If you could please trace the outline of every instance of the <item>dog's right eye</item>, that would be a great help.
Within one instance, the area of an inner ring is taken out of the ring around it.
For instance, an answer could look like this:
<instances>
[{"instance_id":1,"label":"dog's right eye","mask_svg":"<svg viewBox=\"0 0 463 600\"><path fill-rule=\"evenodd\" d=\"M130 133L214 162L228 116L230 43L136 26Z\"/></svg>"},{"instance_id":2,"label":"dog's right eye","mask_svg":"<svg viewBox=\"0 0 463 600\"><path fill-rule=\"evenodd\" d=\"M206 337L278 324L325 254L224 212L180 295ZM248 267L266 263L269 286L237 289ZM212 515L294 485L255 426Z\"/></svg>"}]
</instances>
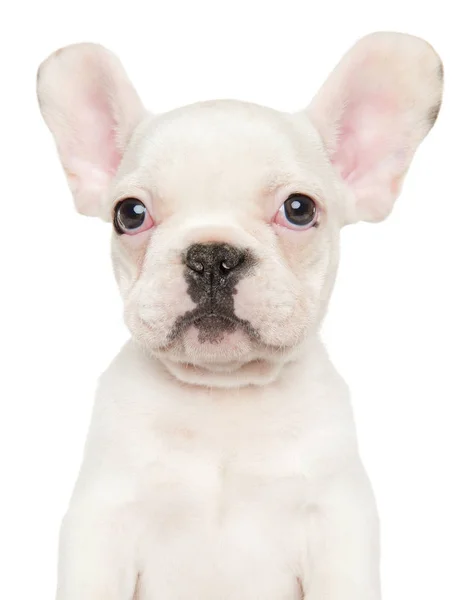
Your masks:
<instances>
[{"instance_id":1,"label":"dog's right eye","mask_svg":"<svg viewBox=\"0 0 463 600\"><path fill-rule=\"evenodd\" d=\"M151 228L154 223L146 207L143 202L136 198L127 198L118 202L115 208L113 221L116 232L121 235L123 234L134 235Z\"/></svg>"}]
</instances>

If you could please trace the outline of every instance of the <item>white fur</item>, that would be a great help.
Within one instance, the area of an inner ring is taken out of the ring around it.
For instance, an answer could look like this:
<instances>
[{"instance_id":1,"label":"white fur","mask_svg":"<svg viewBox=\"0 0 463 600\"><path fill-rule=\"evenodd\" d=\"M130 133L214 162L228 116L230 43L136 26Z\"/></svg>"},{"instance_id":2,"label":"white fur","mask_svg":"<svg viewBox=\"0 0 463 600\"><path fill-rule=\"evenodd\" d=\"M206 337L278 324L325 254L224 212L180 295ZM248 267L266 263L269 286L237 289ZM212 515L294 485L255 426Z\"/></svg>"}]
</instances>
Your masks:
<instances>
[{"instance_id":1,"label":"white fur","mask_svg":"<svg viewBox=\"0 0 463 600\"><path fill-rule=\"evenodd\" d=\"M119 199L135 196L145 203L157 227L132 237L114 235L112 251L116 276L125 305L125 318L133 337L101 378L83 464L61 534L58 600L257 600L380 600L377 515L374 500L357 451L355 430L346 387L329 361L318 335L337 271L339 228L358 219L377 220L389 214L415 150L434 122L443 89L439 57L427 43L410 35L378 33L362 39L343 59L307 111L291 115L236 101L204 102L155 117L146 112L116 58L100 46L87 44L65 47L42 64L39 74L38 93L43 114L54 136L79 210L109 220ZM177 318L196 306L187 292L182 254L192 243L223 242L250 249L258 264L235 286L234 313L260 334L257 340L241 329L227 333L219 343L200 341L194 326L172 341L170 335ZM319 207L319 227L295 232L272 222L279 207L293 191L314 197Z\"/></svg>"}]
</instances>

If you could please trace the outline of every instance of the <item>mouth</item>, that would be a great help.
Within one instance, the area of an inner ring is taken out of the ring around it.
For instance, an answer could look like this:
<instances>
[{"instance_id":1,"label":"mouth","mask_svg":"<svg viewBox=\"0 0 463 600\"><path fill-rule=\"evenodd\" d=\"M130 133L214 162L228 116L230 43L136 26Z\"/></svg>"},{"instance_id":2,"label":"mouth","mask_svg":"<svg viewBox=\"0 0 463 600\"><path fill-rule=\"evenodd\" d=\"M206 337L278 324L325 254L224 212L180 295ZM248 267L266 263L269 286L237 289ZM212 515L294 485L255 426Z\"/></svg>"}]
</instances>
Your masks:
<instances>
[{"instance_id":1,"label":"mouth","mask_svg":"<svg viewBox=\"0 0 463 600\"><path fill-rule=\"evenodd\" d=\"M260 337L248 321L240 319L233 314L225 314L219 310L203 311L193 310L180 317L175 324L170 337L170 341L173 341L185 333L191 327L198 329L198 341L201 343L210 343L217 344L221 342L226 334L230 334L239 330L247 335L251 339L256 340Z\"/></svg>"},{"instance_id":2,"label":"mouth","mask_svg":"<svg viewBox=\"0 0 463 600\"><path fill-rule=\"evenodd\" d=\"M283 363L281 357L285 357L281 347L273 348L262 342L259 334L250 323L235 316L214 310L207 311L195 309L178 318L169 338L169 344L159 349L157 355L171 374L186 383L230 388L251 384L262 384L273 380Z\"/></svg>"}]
</instances>

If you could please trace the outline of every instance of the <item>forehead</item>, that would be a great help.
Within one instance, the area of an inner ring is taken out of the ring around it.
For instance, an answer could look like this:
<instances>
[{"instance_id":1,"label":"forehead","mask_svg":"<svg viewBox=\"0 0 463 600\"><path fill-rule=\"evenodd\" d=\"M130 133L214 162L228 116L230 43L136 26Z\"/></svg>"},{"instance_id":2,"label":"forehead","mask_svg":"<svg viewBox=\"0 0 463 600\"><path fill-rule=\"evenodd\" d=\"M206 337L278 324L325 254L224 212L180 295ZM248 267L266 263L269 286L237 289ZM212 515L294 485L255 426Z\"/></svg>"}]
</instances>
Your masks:
<instances>
[{"instance_id":1,"label":"forehead","mask_svg":"<svg viewBox=\"0 0 463 600\"><path fill-rule=\"evenodd\" d=\"M322 190L330 179L330 169L318 135L305 115L290 115L256 105L234 101L212 101L188 106L151 119L136 134L123 165L122 172L131 173L136 179L138 185L151 188L158 196L171 202L179 202L186 197L199 196L203 204L209 200L215 204L252 196L259 192L289 185L304 185L306 192Z\"/></svg>"}]
</instances>

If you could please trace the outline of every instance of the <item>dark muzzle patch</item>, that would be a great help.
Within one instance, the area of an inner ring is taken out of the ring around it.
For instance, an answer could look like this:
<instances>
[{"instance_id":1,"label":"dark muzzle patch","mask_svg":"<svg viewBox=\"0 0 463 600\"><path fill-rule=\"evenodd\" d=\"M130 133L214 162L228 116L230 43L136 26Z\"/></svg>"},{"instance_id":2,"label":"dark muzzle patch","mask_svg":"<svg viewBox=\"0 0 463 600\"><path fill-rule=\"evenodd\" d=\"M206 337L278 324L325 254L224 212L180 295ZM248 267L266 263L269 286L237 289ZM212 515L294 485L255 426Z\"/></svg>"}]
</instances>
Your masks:
<instances>
[{"instance_id":1,"label":"dark muzzle patch","mask_svg":"<svg viewBox=\"0 0 463 600\"><path fill-rule=\"evenodd\" d=\"M187 292L197 307L178 318L173 329L171 337L177 337L187 326L194 325L199 331L199 342L220 342L225 332L233 331L239 326L246 330L251 336L256 337L256 333L248 322L236 317L234 310L234 297L237 283L250 272L256 262L251 252L225 243L209 243L201 244L197 243L189 247L184 254L183 259L185 267L184 277L188 285Z\"/></svg>"}]
</instances>

